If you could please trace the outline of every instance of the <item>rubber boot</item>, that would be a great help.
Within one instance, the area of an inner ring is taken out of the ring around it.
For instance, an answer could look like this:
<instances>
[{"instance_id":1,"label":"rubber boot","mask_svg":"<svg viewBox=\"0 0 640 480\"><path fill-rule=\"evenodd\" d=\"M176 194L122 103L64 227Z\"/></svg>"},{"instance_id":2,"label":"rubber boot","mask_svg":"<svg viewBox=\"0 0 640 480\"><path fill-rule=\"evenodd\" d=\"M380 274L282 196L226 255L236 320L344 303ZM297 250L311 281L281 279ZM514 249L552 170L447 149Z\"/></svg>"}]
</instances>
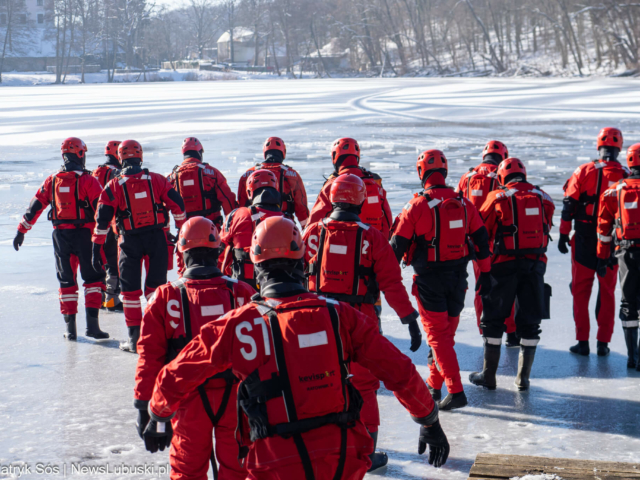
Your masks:
<instances>
[{"instance_id":1,"label":"rubber boot","mask_svg":"<svg viewBox=\"0 0 640 480\"><path fill-rule=\"evenodd\" d=\"M492 345L485 342L484 349L484 360L483 371L471 373L469 377L470 382L478 386L481 386L490 390L495 390L497 386L496 378L496 374L500 358L501 349L501 345Z\"/></svg>"},{"instance_id":2,"label":"rubber boot","mask_svg":"<svg viewBox=\"0 0 640 480\"><path fill-rule=\"evenodd\" d=\"M584 356L588 356L590 353L589 341L578 341L578 343L569 349L571 353L578 354Z\"/></svg>"},{"instance_id":3,"label":"rubber boot","mask_svg":"<svg viewBox=\"0 0 640 480\"><path fill-rule=\"evenodd\" d=\"M597 355L600 356L605 356L609 355L610 351L610 349L607 342L602 342L598 341L597 344Z\"/></svg>"},{"instance_id":4,"label":"rubber boot","mask_svg":"<svg viewBox=\"0 0 640 480\"><path fill-rule=\"evenodd\" d=\"M386 466L388 462L388 455L384 452L376 452L377 443L378 435L378 431L369 433L374 442L374 446L373 453L369 455L372 464L368 471L370 473L382 468Z\"/></svg>"},{"instance_id":5,"label":"rubber boot","mask_svg":"<svg viewBox=\"0 0 640 480\"><path fill-rule=\"evenodd\" d=\"M515 380L515 384L518 388L518 390L523 391L528 390L530 385L530 376L532 365L534 360L537 347L533 346L521 346L518 364L518 372Z\"/></svg>"},{"instance_id":6,"label":"rubber boot","mask_svg":"<svg viewBox=\"0 0 640 480\"><path fill-rule=\"evenodd\" d=\"M137 344L140 334L140 326L131 326L133 327L128 327L129 337L127 341L120 343L119 348L124 351L132 353L137 353Z\"/></svg>"},{"instance_id":7,"label":"rubber boot","mask_svg":"<svg viewBox=\"0 0 640 480\"><path fill-rule=\"evenodd\" d=\"M77 340L76 318L76 314L71 315L64 315L64 319L66 326L67 331L63 336L68 340Z\"/></svg>"},{"instance_id":8,"label":"rubber boot","mask_svg":"<svg viewBox=\"0 0 640 480\"><path fill-rule=\"evenodd\" d=\"M427 386L429 390L434 401L438 401L441 400L442 396L442 394L441 389L436 389L430 386L427 381Z\"/></svg>"},{"instance_id":9,"label":"rubber boot","mask_svg":"<svg viewBox=\"0 0 640 480\"><path fill-rule=\"evenodd\" d=\"M627 368L636 368L638 359L638 327L630 328L623 328L624 336L627 348L628 359L627 362Z\"/></svg>"},{"instance_id":10,"label":"rubber boot","mask_svg":"<svg viewBox=\"0 0 640 480\"><path fill-rule=\"evenodd\" d=\"M86 329L85 336L97 339L109 339L109 334L105 332L100 330L99 321L98 314L99 316L99 309L95 308L86 308Z\"/></svg>"},{"instance_id":11,"label":"rubber boot","mask_svg":"<svg viewBox=\"0 0 640 480\"><path fill-rule=\"evenodd\" d=\"M438 403L439 410L446 411L462 408L468 404L467 398L464 391L456 393L449 393L445 398L445 399Z\"/></svg>"},{"instance_id":12,"label":"rubber boot","mask_svg":"<svg viewBox=\"0 0 640 480\"><path fill-rule=\"evenodd\" d=\"M512 348L519 347L520 345L520 339L515 332L513 332L507 334L507 338L505 344L506 348Z\"/></svg>"}]
</instances>

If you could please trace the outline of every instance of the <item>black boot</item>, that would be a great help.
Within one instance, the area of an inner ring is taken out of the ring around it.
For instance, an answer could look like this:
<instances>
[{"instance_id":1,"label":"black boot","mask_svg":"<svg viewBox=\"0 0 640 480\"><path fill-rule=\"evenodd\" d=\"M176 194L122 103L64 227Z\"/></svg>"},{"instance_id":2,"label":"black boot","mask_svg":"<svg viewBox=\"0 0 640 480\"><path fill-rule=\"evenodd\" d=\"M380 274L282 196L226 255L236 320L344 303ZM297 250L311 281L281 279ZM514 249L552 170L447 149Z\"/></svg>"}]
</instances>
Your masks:
<instances>
[{"instance_id":1,"label":"black boot","mask_svg":"<svg viewBox=\"0 0 640 480\"><path fill-rule=\"evenodd\" d=\"M600 356L605 356L609 355L610 351L610 349L607 342L602 342L598 341L597 344L597 355Z\"/></svg>"},{"instance_id":2,"label":"black boot","mask_svg":"<svg viewBox=\"0 0 640 480\"><path fill-rule=\"evenodd\" d=\"M376 452L377 442L378 436L378 432L368 432L374 442L374 446L373 453L369 455L372 464L368 471L369 472L373 472L387 465L388 461L387 453L381 452Z\"/></svg>"},{"instance_id":3,"label":"black boot","mask_svg":"<svg viewBox=\"0 0 640 480\"><path fill-rule=\"evenodd\" d=\"M64 336L67 340L77 340L76 318L76 314L70 315L64 315L64 320L66 324L66 328L67 330Z\"/></svg>"},{"instance_id":4,"label":"black boot","mask_svg":"<svg viewBox=\"0 0 640 480\"><path fill-rule=\"evenodd\" d=\"M427 381L427 386L429 390L434 401L437 401L441 399L442 397L441 389L436 389L430 386Z\"/></svg>"},{"instance_id":5,"label":"black boot","mask_svg":"<svg viewBox=\"0 0 640 480\"><path fill-rule=\"evenodd\" d=\"M505 344L506 348L512 348L519 347L520 345L520 339L515 332L513 332L507 334L507 338Z\"/></svg>"},{"instance_id":6,"label":"black boot","mask_svg":"<svg viewBox=\"0 0 640 480\"><path fill-rule=\"evenodd\" d=\"M124 351L132 353L137 353L137 344L140 334L140 326L131 326L133 327L128 327L129 337L127 341L120 343L119 348Z\"/></svg>"},{"instance_id":7,"label":"black boot","mask_svg":"<svg viewBox=\"0 0 640 480\"><path fill-rule=\"evenodd\" d=\"M590 353L589 341L578 341L578 343L570 348L570 352L576 354L578 354L584 356L588 356Z\"/></svg>"},{"instance_id":8,"label":"black boot","mask_svg":"<svg viewBox=\"0 0 640 480\"><path fill-rule=\"evenodd\" d=\"M478 386L481 386L490 390L495 390L497 386L496 378L496 374L500 358L501 349L501 345L494 345L486 343L486 339L485 338L484 353L484 360L483 371L471 373L469 377L470 382Z\"/></svg>"},{"instance_id":9,"label":"black boot","mask_svg":"<svg viewBox=\"0 0 640 480\"><path fill-rule=\"evenodd\" d=\"M516 376L515 384L520 391L528 390L530 385L530 375L532 366L535 356L537 346L521 346L519 357L517 378Z\"/></svg>"},{"instance_id":10,"label":"black boot","mask_svg":"<svg viewBox=\"0 0 640 480\"><path fill-rule=\"evenodd\" d=\"M102 309L104 309L110 312L117 312L121 313L125 311L124 310L123 303L117 297L113 297L109 299L104 301L102 305Z\"/></svg>"},{"instance_id":11,"label":"black boot","mask_svg":"<svg viewBox=\"0 0 640 480\"><path fill-rule=\"evenodd\" d=\"M85 335L96 339L109 339L109 334L105 332L100 330L99 321L98 314L99 316L99 309L95 308L86 308L86 326L87 324Z\"/></svg>"},{"instance_id":12,"label":"black boot","mask_svg":"<svg viewBox=\"0 0 640 480\"><path fill-rule=\"evenodd\" d=\"M445 399L438 403L439 410L446 411L462 408L468 404L466 395L463 390L462 392L454 393L453 394L449 393L445 398Z\"/></svg>"},{"instance_id":13,"label":"black boot","mask_svg":"<svg viewBox=\"0 0 640 480\"><path fill-rule=\"evenodd\" d=\"M628 359L627 362L627 368L636 368L638 360L638 327L631 328L627 328L623 327L624 336L627 348Z\"/></svg>"}]
</instances>

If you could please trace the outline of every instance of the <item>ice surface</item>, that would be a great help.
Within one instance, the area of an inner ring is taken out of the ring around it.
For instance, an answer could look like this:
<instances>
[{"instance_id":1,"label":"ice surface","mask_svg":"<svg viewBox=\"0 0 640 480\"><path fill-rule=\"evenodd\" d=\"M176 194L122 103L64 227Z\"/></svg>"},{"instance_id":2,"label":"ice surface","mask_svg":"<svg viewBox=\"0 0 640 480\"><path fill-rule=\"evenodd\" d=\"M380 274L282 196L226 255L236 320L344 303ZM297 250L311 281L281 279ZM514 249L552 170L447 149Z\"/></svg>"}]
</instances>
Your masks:
<instances>
[{"instance_id":1,"label":"ice surface","mask_svg":"<svg viewBox=\"0 0 640 480\"><path fill-rule=\"evenodd\" d=\"M167 464L168 453L147 454L136 433L132 394L136 357L119 351L116 344L127 336L122 314L102 314L101 325L113 338L100 344L82 336L84 318L78 318L79 340L72 344L63 340L63 319L59 313L50 226L43 215L17 254L11 244L19 218L44 177L60 165L60 141L70 135L82 137L89 145L88 168L101 164L103 143L114 138L137 138L145 150L145 167L167 173L181 160L180 147L185 136L197 135L205 147L205 160L224 171L234 190L243 169L259 158L264 138L276 134L287 141L287 161L302 173L312 204L331 167L328 150L333 139L344 135L360 139L364 166L393 161L399 168L379 169L395 214L420 187L415 172L416 153L431 148L443 149L451 161L451 184L477 162L485 141L493 137L507 143L511 154L526 161L532 182L546 188L560 207L561 185L576 167L576 158L593 158L598 129L610 125L622 128L627 146L640 140L640 84L634 79L569 80L547 79L508 80L494 79L395 79L264 82L213 82L0 88L0 322L0 464L24 461L34 469L37 462L66 468L68 478L167 478L163 475L114 474L117 465ZM470 292L467 297L455 345L470 406L452 413L443 412L440 419L452 445L449 462L438 471L417 454L418 428L393 396L383 389L379 394L382 420L379 447L389 453L389 466L383 477L401 479L465 479L476 455L481 452L640 462L640 374L626 369L626 353L621 328L617 321L609 358L571 356L567 349L575 341L569 290L570 258L559 254L554 243L550 249L547 282L553 286L552 320L543 322L542 338L532 373L532 391L521 393L512 385L517 366L517 350L503 349L497 391L485 391L468 383L468 374L482 366L482 342L476 327ZM383 332L427 374L427 347L411 354L408 333L385 302L383 312ZM111 474L71 473L72 463L93 466L110 464ZM411 271L404 270L404 283L410 285ZM21 478L60 478L34 475Z\"/></svg>"}]
</instances>

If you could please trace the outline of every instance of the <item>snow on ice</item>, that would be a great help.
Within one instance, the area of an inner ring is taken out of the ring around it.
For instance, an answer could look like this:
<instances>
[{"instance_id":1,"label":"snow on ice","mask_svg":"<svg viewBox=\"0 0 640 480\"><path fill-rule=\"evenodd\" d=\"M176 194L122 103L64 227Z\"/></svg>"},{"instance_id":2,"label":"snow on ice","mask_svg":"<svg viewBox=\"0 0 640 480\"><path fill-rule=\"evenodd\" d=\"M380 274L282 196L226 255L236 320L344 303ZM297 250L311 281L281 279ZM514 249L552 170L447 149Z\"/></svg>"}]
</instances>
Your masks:
<instances>
[{"instance_id":1,"label":"snow on ice","mask_svg":"<svg viewBox=\"0 0 640 480\"><path fill-rule=\"evenodd\" d=\"M42 179L58 167L60 141L73 134L88 143L88 169L102 163L102 149L106 140L136 138L145 148L145 167L164 174L181 161L180 146L185 135L197 135L205 146L205 160L222 170L234 188L241 173L258 159L263 140L270 135L283 136L288 146L287 162L302 173L312 204L331 167L328 152L330 142L340 136L353 136L361 142L364 167L373 166L382 175L395 214L420 186L414 169L417 152L430 148L441 148L451 160L451 184L479 160L484 143L492 137L506 142L512 155L527 161L531 181L549 191L560 208L563 184L578 163L595 156L595 138L601 126L620 126L627 146L640 141L640 84L634 79L490 79L365 79L264 82L187 82L113 85L77 85L0 88L0 292L2 333L0 346L0 463L65 469L68 478L167 478L160 470L168 463L168 453L148 454L136 432L132 393L136 357L119 351L116 344L127 336L122 314L102 314L101 323L112 339L97 343L82 336L83 316L79 315L79 341L70 344L63 340L63 319L59 313L50 224L43 217L28 235L22 249L16 253L11 244L18 220ZM476 325L470 288L456 341L469 407L440 415L451 444L451 456L444 468L436 470L417 454L418 428L390 392L379 391L382 419L379 448L389 453L389 466L382 476L399 479L465 479L478 452L640 462L640 373L626 370L626 353L620 324L616 325L609 358L571 356L567 348L575 342L569 289L570 259L558 253L555 242L550 248L547 281L553 287L552 319L543 322L543 333L532 374L532 391L521 393L512 385L517 367L517 349L503 349L497 391L485 391L468 383L468 374L482 366L482 343ZM408 333L385 302L383 312L383 332L427 374L427 347L411 354ZM115 473L118 466L155 465L152 475ZM71 473L71 464L96 467L108 465L108 473L95 468L92 474ZM405 285L410 285L411 271L404 270Z\"/></svg>"}]
</instances>

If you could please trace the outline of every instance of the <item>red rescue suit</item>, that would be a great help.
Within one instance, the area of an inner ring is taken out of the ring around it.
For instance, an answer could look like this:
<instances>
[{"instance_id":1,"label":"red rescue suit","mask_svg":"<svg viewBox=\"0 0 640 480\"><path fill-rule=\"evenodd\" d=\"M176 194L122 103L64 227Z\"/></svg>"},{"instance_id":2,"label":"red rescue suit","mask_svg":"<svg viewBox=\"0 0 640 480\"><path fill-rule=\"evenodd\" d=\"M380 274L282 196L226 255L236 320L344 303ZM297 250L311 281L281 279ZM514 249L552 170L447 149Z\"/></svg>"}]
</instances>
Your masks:
<instances>
[{"instance_id":1,"label":"red rescue suit","mask_svg":"<svg viewBox=\"0 0 640 480\"><path fill-rule=\"evenodd\" d=\"M241 207L231 212L226 221L221 236L221 242L227 246L223 263L223 272L231 264L233 278L243 280L256 289L256 282L253 264L249 256L252 237L256 227L263 219L275 216L283 216L283 212L277 209L275 205L263 206L258 205L247 207Z\"/></svg>"},{"instance_id":2,"label":"red rescue suit","mask_svg":"<svg viewBox=\"0 0 640 480\"><path fill-rule=\"evenodd\" d=\"M367 190L367 198L363 206L360 216L361 221L372 226L381 232L385 238L389 238L392 222L392 215L390 207L386 197L386 192L382 186L381 178L377 175L359 166L342 166L337 174L332 174L322 187L315 204L309 216L309 224L317 223L330 214L333 208L330 199L330 192L332 183L339 175L346 174L352 174L361 178Z\"/></svg>"},{"instance_id":3,"label":"red rescue suit","mask_svg":"<svg viewBox=\"0 0 640 480\"><path fill-rule=\"evenodd\" d=\"M378 319L374 307L381 291L385 294L385 298L401 319L409 316L415 311L403 286L401 272L393 251L385 237L379 231L359 221L356 214L344 212L333 212L330 217L309 226L304 232L303 240L307 247L305 251L305 262L308 266L308 285L309 291L348 303L369 317L378 325ZM354 386L362 393L364 401L361 418L370 432L377 432L380 424L379 410L376 393L380 386L379 380L358 363L354 363L352 368Z\"/></svg>"},{"instance_id":4,"label":"red rescue suit","mask_svg":"<svg viewBox=\"0 0 640 480\"><path fill-rule=\"evenodd\" d=\"M617 266L607 270L605 277L596 276L597 254L597 240L596 233L598 212L602 193L621 179L628 177L628 170L616 161L595 160L579 166L564 185L564 197L560 233L569 235L573 226L575 233L571 240L572 278L570 286L573 297L573 311L576 328L576 339L580 341L588 341L590 332L589 303L594 282L594 276L598 281L598 293L596 309L596 319L598 326L597 341L610 343L614 326L615 300L615 289L617 278Z\"/></svg>"},{"instance_id":5,"label":"red rescue suit","mask_svg":"<svg viewBox=\"0 0 640 480\"><path fill-rule=\"evenodd\" d=\"M278 184L278 191L280 192L282 200L282 210L286 216L292 219L295 215L303 229L306 227L309 217L309 211L307 203L307 193L300 175L292 168L284 164L273 162L263 162L251 168L240 177L238 188L238 204L241 206L249 206L250 202L248 201L246 187L246 182L249 176L256 170L268 170L275 174Z\"/></svg>"},{"instance_id":6,"label":"red rescue suit","mask_svg":"<svg viewBox=\"0 0 640 480\"><path fill-rule=\"evenodd\" d=\"M482 321L483 335L490 344L500 345L504 328L504 320L512 311L515 301L517 310L515 318L516 328L522 346L536 346L539 341L540 325L543 315L544 304L547 293L544 282L547 258L545 254L548 244L555 206L550 196L537 187L526 182L511 182L506 186L490 193L480 212L485 222L493 248L492 266L491 271L492 289L489 295L483 298L484 309Z\"/></svg>"},{"instance_id":7,"label":"red rescue suit","mask_svg":"<svg viewBox=\"0 0 640 480\"><path fill-rule=\"evenodd\" d=\"M248 304L255 291L247 284L221 276L199 279L189 272L197 272L197 267L185 271L182 279L159 287L147 306L142 323L140 338L137 345L139 356L134 394L136 408L144 409L151 398L156 377L164 365L175 358L194 336L198 335L203 325L217 319L230 310ZM213 434L215 433L215 456L219 464L219 480L245 480L247 471L236 461L239 453L235 437L236 419L237 379L228 371L206 380L183 399L172 423L174 433L170 452L171 476L172 480L206 480L213 447Z\"/></svg>"},{"instance_id":8,"label":"red rescue suit","mask_svg":"<svg viewBox=\"0 0 640 480\"><path fill-rule=\"evenodd\" d=\"M91 176L91 172L84 170L62 170L46 178L33 198L18 227L18 231L25 234L33 227L46 207L52 205L47 218L53 223L53 241L57 275L60 286L59 290L60 310L63 315L77 314L78 292L77 275L78 267L84 282L85 308L100 308L102 301L102 292L104 288L104 274L94 271L91 262L92 247L90 234L95 225L94 216L96 207L102 188L96 179Z\"/></svg>"},{"instance_id":9,"label":"red rescue suit","mask_svg":"<svg viewBox=\"0 0 640 480\"><path fill-rule=\"evenodd\" d=\"M153 416L166 418L176 411L184 398L205 379L229 368L242 380L238 393L242 417L239 439L244 443L250 434L251 441L246 452L247 480L308 479L305 470L314 472L317 479L333 479L338 468L342 468L341 480L362 480L369 466L373 443L362 422L354 417L359 402L356 390L350 386L348 366L350 360L356 361L379 377L414 417L437 417L437 410L428 390L411 361L379 333L377 327L366 316L344 303L325 300L313 294L303 293L294 296L254 303L231 312L221 319L203 326L199 336L183 349L179 356L162 370L157 379L149 409ZM246 415L250 416L252 428L247 428Z\"/></svg>"},{"instance_id":10,"label":"red rescue suit","mask_svg":"<svg viewBox=\"0 0 640 480\"><path fill-rule=\"evenodd\" d=\"M478 211L481 208L490 192L496 190L499 186L496 173L499 166L498 164L488 163L483 163L471 169L461 177L456 192L461 192L463 196L472 202ZM482 306L482 300L478 292L475 292L474 305L476 313L478 328L480 324L483 309ZM515 332L514 310L510 316L506 319L506 333L511 333ZM480 269L475 261L473 261L473 268L476 281L478 280L480 273ZM481 328L479 333L483 334Z\"/></svg>"},{"instance_id":11,"label":"red rescue suit","mask_svg":"<svg viewBox=\"0 0 640 480\"><path fill-rule=\"evenodd\" d=\"M484 224L472 203L439 181L442 177L435 174L427 180L424 192L417 194L404 207L395 222L392 243L397 259L404 258L407 265L412 265L415 272L412 292L418 301L420 314L435 361L430 362L430 374L427 380L430 386L437 390L441 388L444 381L450 394L463 391L458 361L454 348L454 337L457 329L467 287L467 263L475 255L482 273L490 270L489 248ZM472 237L478 252L471 251L469 244Z\"/></svg>"},{"instance_id":12,"label":"red rescue suit","mask_svg":"<svg viewBox=\"0 0 640 480\"><path fill-rule=\"evenodd\" d=\"M147 256L149 266L145 281L145 290L144 295L148 298L156 288L166 282L169 255L167 249L167 241L164 230L169 223L169 210L173 214L176 228L180 228L186 219L183 201L164 176L135 167L128 167L123 170L121 175L111 180L102 192L98 203L97 222L92 239L95 244L104 244L111 223L114 217L120 234L119 245L119 270L122 287L125 318L128 326L139 326L142 319L140 296L143 294L141 284L141 271L143 259Z\"/></svg>"}]
</instances>

